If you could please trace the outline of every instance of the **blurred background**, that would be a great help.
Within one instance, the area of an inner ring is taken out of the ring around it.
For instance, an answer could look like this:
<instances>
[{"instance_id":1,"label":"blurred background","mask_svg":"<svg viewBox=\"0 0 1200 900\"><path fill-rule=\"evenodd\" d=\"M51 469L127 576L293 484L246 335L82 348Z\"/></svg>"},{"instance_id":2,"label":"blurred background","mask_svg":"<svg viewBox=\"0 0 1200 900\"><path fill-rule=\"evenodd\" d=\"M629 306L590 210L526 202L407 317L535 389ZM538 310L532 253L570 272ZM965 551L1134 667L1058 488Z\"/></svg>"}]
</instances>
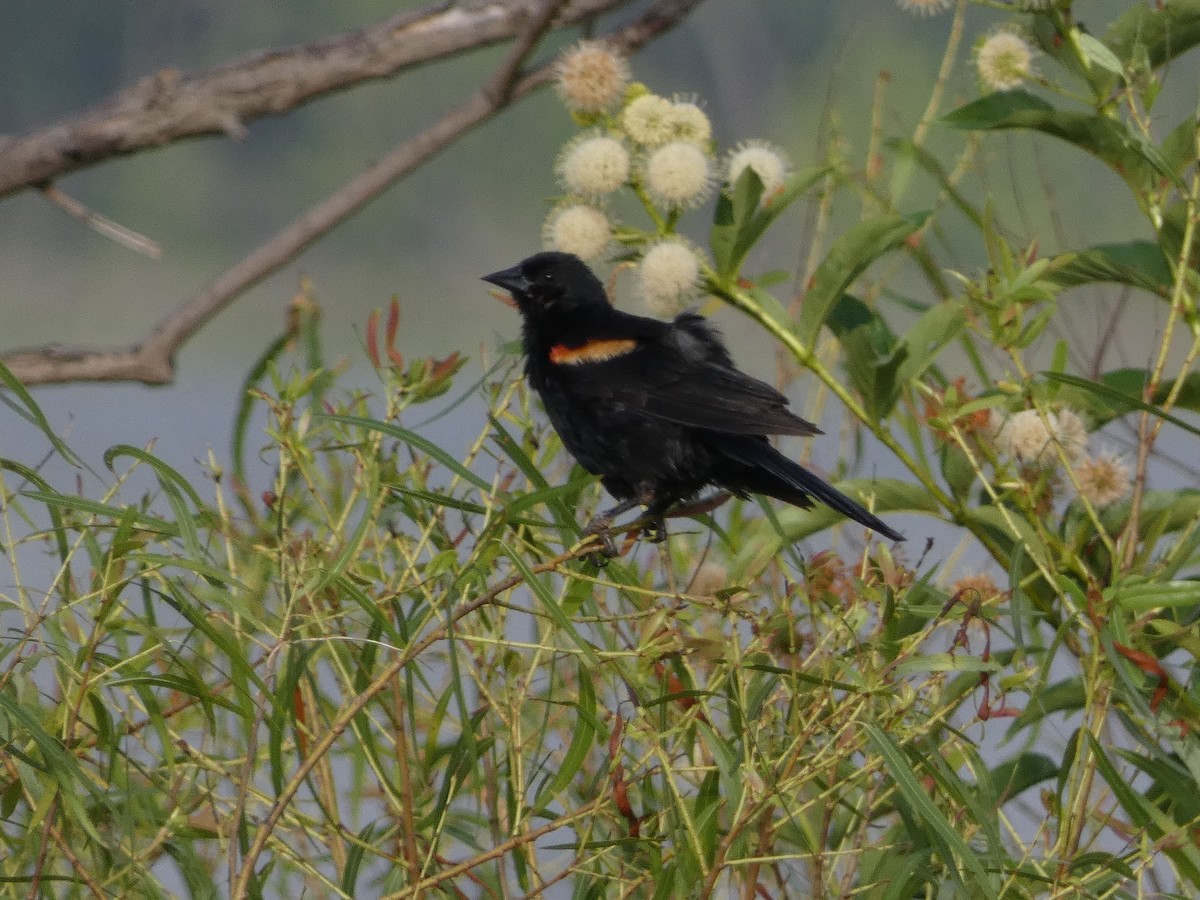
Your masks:
<instances>
[{"instance_id":1,"label":"blurred background","mask_svg":"<svg viewBox=\"0 0 1200 900\"><path fill-rule=\"evenodd\" d=\"M210 446L225 460L239 385L256 358L283 327L287 304L306 275L324 309L326 347L349 364L348 384L372 384L359 339L368 314L397 294L404 305L399 347L408 359L461 351L473 359L455 393L479 375L479 351L517 336L516 316L491 298L478 277L540 249L541 222L557 189L551 168L560 145L576 130L551 91L542 91L454 145L224 312L181 351L176 384L161 388L106 384L37 388L34 393L55 428L92 463L111 443L156 443L155 452L190 477ZM161 243L163 258L147 259L89 230L31 191L0 203L0 302L4 349L48 343L124 345L142 337L154 322L388 150L422 130L478 85L504 53L502 46L456 58L387 82L365 85L249 127L245 141L205 138L119 160L63 179L58 186L85 205ZM821 161L824 141L843 141L846 155L864 165L876 81L887 72L879 120L889 135L910 136L927 104L953 18L949 12L923 19L890 0L708 0L680 27L632 60L634 75L657 92L695 94L714 121L715 137L724 147L754 136L782 145L800 167ZM6 0L0 46L0 134L21 134L89 106L160 68L195 69L353 29L422 3L278 3L248 6L200 0L114 0L101 4L57 4L52 16L38 0ZM1138 215L1107 169L1075 152L1042 154L1038 138L988 135L975 172L993 193L1009 234L1039 242L1043 253L1128 236ZM807 252L809 220L803 211L790 216L752 262L752 268L794 270ZM1008 16L973 5L943 111L978 96L969 54L972 39ZM727 309L716 314L744 367L772 378L773 348L752 324ZM45 441L7 409L0 409L0 454L35 464L46 450ZM957 247L952 216L942 216L941 257L967 273L979 268L983 256L972 242ZM1155 113L1168 123L1194 103L1194 81L1175 73ZM928 146L949 165L964 142L963 134L934 126ZM1144 318L1124 343L1127 365L1140 365L1139 329L1153 346L1153 323ZM933 188L915 179L901 212L925 208ZM1126 3L1084 3L1098 30ZM920 279L901 272L888 275L922 301ZM692 213L689 234L703 244L708 213ZM1094 309L1080 316L1081 342L1100 328ZM838 209L833 225L852 223L857 210ZM539 56L577 35L554 35ZM470 421L461 433L477 434L479 421Z\"/></svg>"}]
</instances>

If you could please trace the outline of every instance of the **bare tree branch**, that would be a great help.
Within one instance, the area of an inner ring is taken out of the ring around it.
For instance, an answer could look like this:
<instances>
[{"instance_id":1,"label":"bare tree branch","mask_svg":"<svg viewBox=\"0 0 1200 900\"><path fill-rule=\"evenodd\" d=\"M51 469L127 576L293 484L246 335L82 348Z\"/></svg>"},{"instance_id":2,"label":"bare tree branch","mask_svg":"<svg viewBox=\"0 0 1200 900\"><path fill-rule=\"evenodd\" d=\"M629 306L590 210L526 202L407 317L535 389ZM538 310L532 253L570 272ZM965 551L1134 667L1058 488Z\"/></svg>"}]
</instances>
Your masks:
<instances>
[{"instance_id":1,"label":"bare tree branch","mask_svg":"<svg viewBox=\"0 0 1200 900\"><path fill-rule=\"evenodd\" d=\"M218 67L187 73L167 68L132 85L109 100L62 121L18 137L0 136L0 198L104 161L197 136L224 135L241 139L247 124L264 117L280 115L328 94L368 81L388 78L417 65L515 37L543 6L536 0L478 0L469 4L440 3L418 12L403 13L373 27L282 50L269 51ZM628 4L629 0L575 0L566 10L559 24L568 25Z\"/></svg>"},{"instance_id":2,"label":"bare tree branch","mask_svg":"<svg viewBox=\"0 0 1200 900\"><path fill-rule=\"evenodd\" d=\"M524 74L519 66L552 20L560 1L552 0L531 15L521 17L517 44L505 63L484 87L419 135L401 145L291 223L170 313L144 342L122 349L40 347L10 352L0 357L19 380L27 385L81 381L131 381L149 384L166 384L174 380L174 356L181 345L248 288L269 276L385 190L471 130L551 80L554 60ZM701 0L657 0L636 20L604 37L618 52L631 53L680 22ZM579 17L581 8L592 13L619 5L617 0L577 2L567 5L564 20ZM481 9L529 9L528 3L489 3L458 15L474 15ZM432 15L440 18L454 11L442 11Z\"/></svg>"}]
</instances>

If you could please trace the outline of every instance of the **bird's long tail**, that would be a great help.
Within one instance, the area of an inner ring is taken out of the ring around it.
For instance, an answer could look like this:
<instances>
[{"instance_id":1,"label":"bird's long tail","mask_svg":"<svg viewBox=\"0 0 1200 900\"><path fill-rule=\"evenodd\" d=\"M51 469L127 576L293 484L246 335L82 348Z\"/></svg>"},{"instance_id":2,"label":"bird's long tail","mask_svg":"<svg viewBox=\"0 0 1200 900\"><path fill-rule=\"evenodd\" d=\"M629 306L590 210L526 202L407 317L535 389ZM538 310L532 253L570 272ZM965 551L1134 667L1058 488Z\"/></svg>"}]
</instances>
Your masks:
<instances>
[{"instance_id":1,"label":"bird's long tail","mask_svg":"<svg viewBox=\"0 0 1200 900\"><path fill-rule=\"evenodd\" d=\"M728 481L722 485L734 490L767 495L802 508L810 508L815 499L853 520L892 540L903 541L903 537L871 512L817 476L777 451L765 438L731 436L716 446L731 465L723 474Z\"/></svg>"}]
</instances>

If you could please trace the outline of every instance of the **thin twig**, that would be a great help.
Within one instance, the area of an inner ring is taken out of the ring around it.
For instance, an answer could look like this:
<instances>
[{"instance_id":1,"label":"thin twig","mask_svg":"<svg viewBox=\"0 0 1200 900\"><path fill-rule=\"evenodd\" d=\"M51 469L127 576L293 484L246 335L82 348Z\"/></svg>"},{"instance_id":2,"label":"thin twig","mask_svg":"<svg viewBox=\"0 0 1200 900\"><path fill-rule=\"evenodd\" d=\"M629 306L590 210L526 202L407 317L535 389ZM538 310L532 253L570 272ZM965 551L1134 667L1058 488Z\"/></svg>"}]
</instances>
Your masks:
<instances>
[{"instance_id":1,"label":"thin twig","mask_svg":"<svg viewBox=\"0 0 1200 900\"><path fill-rule=\"evenodd\" d=\"M47 184L40 188L41 193L53 204L99 233L135 251L155 259L160 258L162 254L161 246L156 242L91 210L53 185Z\"/></svg>"}]
</instances>

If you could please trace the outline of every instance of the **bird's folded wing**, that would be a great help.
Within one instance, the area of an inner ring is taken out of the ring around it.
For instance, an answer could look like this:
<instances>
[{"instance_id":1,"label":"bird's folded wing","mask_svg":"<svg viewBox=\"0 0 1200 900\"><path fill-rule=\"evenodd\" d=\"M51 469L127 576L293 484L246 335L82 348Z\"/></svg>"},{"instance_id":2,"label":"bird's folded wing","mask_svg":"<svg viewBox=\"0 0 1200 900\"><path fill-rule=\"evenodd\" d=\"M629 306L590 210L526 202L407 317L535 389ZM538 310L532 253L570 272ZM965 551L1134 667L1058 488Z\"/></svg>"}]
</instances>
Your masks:
<instances>
[{"instance_id":1,"label":"bird's folded wing","mask_svg":"<svg viewBox=\"0 0 1200 900\"><path fill-rule=\"evenodd\" d=\"M644 397L644 408L647 413L680 424L736 434L768 434L811 435L820 433L818 428L787 410L787 399L768 385L742 373L705 363L696 371L671 382L647 381L640 386Z\"/></svg>"},{"instance_id":2,"label":"bird's folded wing","mask_svg":"<svg viewBox=\"0 0 1200 900\"><path fill-rule=\"evenodd\" d=\"M682 425L736 434L765 434L810 435L821 433L817 427L789 411L786 398L767 384L731 368L687 358L658 348L644 348L600 366L587 381L585 391L641 410L650 415Z\"/></svg>"}]
</instances>

